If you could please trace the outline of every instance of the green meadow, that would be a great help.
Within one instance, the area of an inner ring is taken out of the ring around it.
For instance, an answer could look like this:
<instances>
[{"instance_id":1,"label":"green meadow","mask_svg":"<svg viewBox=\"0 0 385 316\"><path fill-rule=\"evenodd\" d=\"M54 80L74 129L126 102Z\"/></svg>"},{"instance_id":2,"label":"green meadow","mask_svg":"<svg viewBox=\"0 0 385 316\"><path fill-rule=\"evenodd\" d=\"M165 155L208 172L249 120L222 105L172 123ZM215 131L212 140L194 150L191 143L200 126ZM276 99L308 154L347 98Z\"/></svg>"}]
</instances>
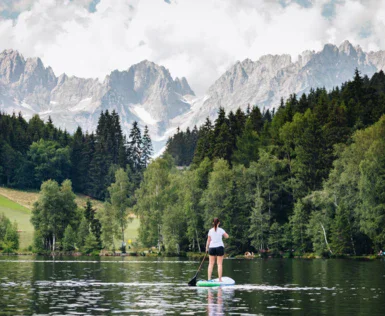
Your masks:
<instances>
[{"instance_id":1,"label":"green meadow","mask_svg":"<svg viewBox=\"0 0 385 316\"><path fill-rule=\"evenodd\" d=\"M33 232L34 230L32 224L30 223L31 211L25 207L17 203L10 200L4 196L0 195L0 213L4 213L6 217L8 217L12 222L16 221L18 225L18 229L20 233L20 249L22 250L27 248L31 244L33 236Z\"/></svg>"},{"instance_id":2,"label":"green meadow","mask_svg":"<svg viewBox=\"0 0 385 316\"><path fill-rule=\"evenodd\" d=\"M20 233L20 251L25 250L28 246L32 244L34 229L30 221L31 213L31 209L38 196L38 192L29 192L10 189L0 188L0 213L4 213L12 222L16 221L18 225L18 229ZM133 217L133 221L129 223L125 232L126 243L129 239L133 242L137 239L139 224L139 219ZM79 207L83 207L86 201L86 197L82 195L79 195L76 200ZM91 200L95 208L99 209L102 205L101 201ZM116 241L116 246L119 247L120 243L120 239Z\"/></svg>"}]
</instances>

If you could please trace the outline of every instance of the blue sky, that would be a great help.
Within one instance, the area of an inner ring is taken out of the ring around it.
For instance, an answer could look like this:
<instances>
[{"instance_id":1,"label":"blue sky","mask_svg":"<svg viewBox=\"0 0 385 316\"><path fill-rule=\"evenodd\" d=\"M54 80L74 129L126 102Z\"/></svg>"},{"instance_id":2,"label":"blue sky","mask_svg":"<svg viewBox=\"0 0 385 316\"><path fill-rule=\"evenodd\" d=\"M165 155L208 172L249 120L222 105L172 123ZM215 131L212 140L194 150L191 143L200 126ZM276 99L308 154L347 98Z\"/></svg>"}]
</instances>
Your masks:
<instances>
[{"instance_id":1,"label":"blue sky","mask_svg":"<svg viewBox=\"0 0 385 316\"><path fill-rule=\"evenodd\" d=\"M227 69L237 61L247 58L254 60L265 54L290 54L294 60L305 50L320 50L327 43L338 45L346 39L367 51L385 49L385 1L371 0L61 0L0 0L0 50L12 48L18 50L26 57L39 57L59 75L64 72L81 77L96 77L103 80L105 76L115 69L126 69L131 65L146 58L168 68L173 76L185 77L199 96Z\"/></svg>"}]
</instances>

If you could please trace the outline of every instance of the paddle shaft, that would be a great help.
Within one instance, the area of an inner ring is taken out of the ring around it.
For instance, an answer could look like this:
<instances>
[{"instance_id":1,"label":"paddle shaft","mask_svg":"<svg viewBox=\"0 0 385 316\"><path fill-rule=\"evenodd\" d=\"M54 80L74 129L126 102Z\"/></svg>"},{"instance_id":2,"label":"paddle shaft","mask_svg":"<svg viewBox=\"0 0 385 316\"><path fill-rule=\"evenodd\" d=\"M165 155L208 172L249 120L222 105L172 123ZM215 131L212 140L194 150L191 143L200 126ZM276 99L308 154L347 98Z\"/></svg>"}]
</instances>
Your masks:
<instances>
[{"instance_id":1,"label":"paddle shaft","mask_svg":"<svg viewBox=\"0 0 385 316\"><path fill-rule=\"evenodd\" d=\"M207 250L205 253L205 256L204 256L200 266L199 267L198 272L197 270L197 275L200 270L201 270L203 262L205 261L207 253Z\"/></svg>"}]
</instances>

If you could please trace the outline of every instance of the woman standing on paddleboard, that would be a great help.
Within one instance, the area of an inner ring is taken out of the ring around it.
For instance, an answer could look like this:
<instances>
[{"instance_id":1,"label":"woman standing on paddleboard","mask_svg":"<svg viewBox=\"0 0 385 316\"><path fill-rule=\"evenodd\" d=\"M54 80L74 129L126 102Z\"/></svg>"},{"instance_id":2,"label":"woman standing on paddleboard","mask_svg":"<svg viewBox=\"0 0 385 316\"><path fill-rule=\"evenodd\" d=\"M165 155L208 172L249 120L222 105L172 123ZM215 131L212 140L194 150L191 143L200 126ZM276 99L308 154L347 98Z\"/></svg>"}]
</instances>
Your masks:
<instances>
[{"instance_id":1,"label":"woman standing on paddleboard","mask_svg":"<svg viewBox=\"0 0 385 316\"><path fill-rule=\"evenodd\" d=\"M219 282L222 282L222 271L223 271L222 267L224 252L224 246L222 237L229 238L229 236L223 229L219 227L220 222L218 218L214 218L213 223L213 228L209 229L208 237L206 245L206 250L209 254L208 278L208 280L211 280L212 273L215 262L215 257L217 260L218 274Z\"/></svg>"}]
</instances>

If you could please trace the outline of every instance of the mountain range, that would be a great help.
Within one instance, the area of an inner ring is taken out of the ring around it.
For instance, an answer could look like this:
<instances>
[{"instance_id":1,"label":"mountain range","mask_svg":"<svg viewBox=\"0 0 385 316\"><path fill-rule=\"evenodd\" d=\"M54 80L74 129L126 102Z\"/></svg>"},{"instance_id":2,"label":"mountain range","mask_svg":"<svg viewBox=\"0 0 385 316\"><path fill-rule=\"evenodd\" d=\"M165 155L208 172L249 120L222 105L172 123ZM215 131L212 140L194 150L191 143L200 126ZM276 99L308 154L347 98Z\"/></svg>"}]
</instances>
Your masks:
<instances>
[{"instance_id":1,"label":"mountain range","mask_svg":"<svg viewBox=\"0 0 385 316\"><path fill-rule=\"evenodd\" d=\"M132 122L136 120L141 127L148 126L154 146L155 153L159 153L169 136L173 134L178 126L182 129L202 124L207 116L214 120L221 105L226 111L235 110L239 107L245 109L248 104L266 108L278 107L281 97L286 98L293 93L300 94L308 92L311 88L324 87L329 90L352 78L356 67L364 75L371 76L374 72L385 69L385 51L365 52L358 46L354 46L346 40L339 46L326 44L320 52L305 51L294 61L290 55L265 55L254 61L247 59L241 62L237 62L231 67L210 86L204 96L197 97L185 78L173 78L167 69L147 60L138 63L123 71L113 70L102 82L97 79L88 79L62 74L58 78L50 67L45 67L40 58L25 58L16 50L5 50L0 55L0 110L9 113L22 111L23 116L27 119L36 114L47 120L50 115L55 125L72 132L80 125L84 130L93 131L96 127L101 110L117 111L120 116L124 132L128 135Z\"/></svg>"}]
</instances>

